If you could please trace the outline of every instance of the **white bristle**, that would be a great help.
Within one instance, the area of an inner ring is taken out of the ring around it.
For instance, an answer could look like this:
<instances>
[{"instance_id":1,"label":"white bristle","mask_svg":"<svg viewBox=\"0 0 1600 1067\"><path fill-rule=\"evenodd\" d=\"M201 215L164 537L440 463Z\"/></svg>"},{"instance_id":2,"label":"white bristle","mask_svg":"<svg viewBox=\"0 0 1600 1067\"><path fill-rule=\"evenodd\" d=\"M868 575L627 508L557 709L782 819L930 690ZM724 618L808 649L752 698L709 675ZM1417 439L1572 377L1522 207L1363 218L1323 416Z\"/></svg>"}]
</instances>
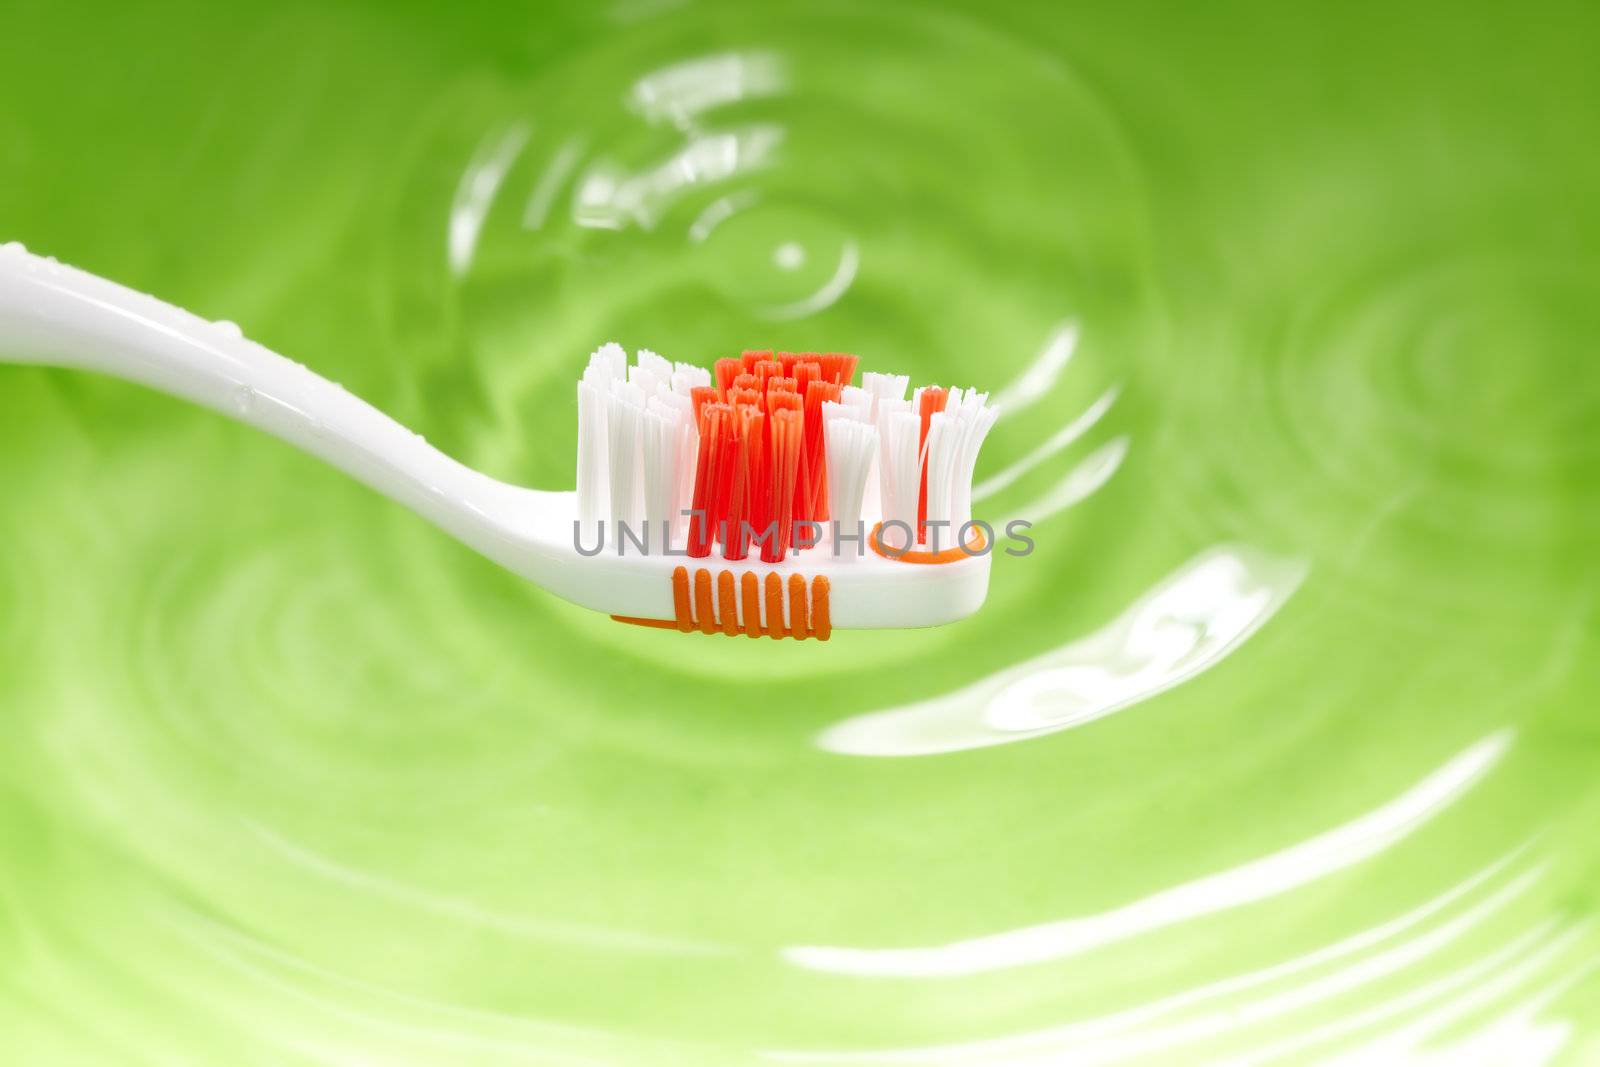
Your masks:
<instances>
[{"instance_id":1,"label":"white bristle","mask_svg":"<svg viewBox=\"0 0 1600 1067\"><path fill-rule=\"evenodd\" d=\"M972 520L971 504L975 471L979 453L986 438L999 416L999 409L987 403L988 393L980 393L968 399L968 407L976 399L976 409L963 441L962 451L953 474L952 520L958 533L961 526Z\"/></svg>"},{"instance_id":2,"label":"white bristle","mask_svg":"<svg viewBox=\"0 0 1600 1067\"><path fill-rule=\"evenodd\" d=\"M972 483L979 449L998 416L997 410L987 405L988 394L956 388L949 391L944 411L932 414L925 448L927 477L927 519L929 523L949 523L947 527L938 528L942 547L953 547L961 529L971 518Z\"/></svg>"},{"instance_id":3,"label":"white bristle","mask_svg":"<svg viewBox=\"0 0 1600 1067\"><path fill-rule=\"evenodd\" d=\"M638 366L648 371L661 381L670 384L673 368L672 362L649 349L640 349L636 355L636 362Z\"/></svg>"},{"instance_id":4,"label":"white bristle","mask_svg":"<svg viewBox=\"0 0 1600 1067\"><path fill-rule=\"evenodd\" d=\"M853 536L862 519L862 503L871 467L878 450L878 431L868 418L868 405L824 402L821 409L823 422L828 484L830 518L844 534ZM842 560L854 558L848 553L840 552L836 555Z\"/></svg>"},{"instance_id":5,"label":"white bristle","mask_svg":"<svg viewBox=\"0 0 1600 1067\"><path fill-rule=\"evenodd\" d=\"M871 425L873 421L867 405L849 402L849 398L842 398L841 401L824 401L820 407L825 426L830 420L841 419L864 423Z\"/></svg>"},{"instance_id":6,"label":"white bristle","mask_svg":"<svg viewBox=\"0 0 1600 1067\"><path fill-rule=\"evenodd\" d=\"M859 387L847 385L842 387L839 403L845 408L855 413L856 417L869 422L873 421L873 407L874 397L864 389Z\"/></svg>"},{"instance_id":7,"label":"white bristle","mask_svg":"<svg viewBox=\"0 0 1600 1067\"><path fill-rule=\"evenodd\" d=\"M616 342L607 342L590 355L578 387L578 433L577 482L578 514L580 525L586 536L593 536L598 521L608 516L610 509L608 423L609 397L614 385L625 379L627 371L627 352Z\"/></svg>"},{"instance_id":8,"label":"white bristle","mask_svg":"<svg viewBox=\"0 0 1600 1067\"><path fill-rule=\"evenodd\" d=\"M862 391L869 396L869 416L876 425L880 405L885 401L903 402L909 382L909 375L895 375L876 372L867 372L862 375ZM882 513L882 498L881 454L872 457L863 504L864 514L879 517Z\"/></svg>"},{"instance_id":9,"label":"white bristle","mask_svg":"<svg viewBox=\"0 0 1600 1067\"><path fill-rule=\"evenodd\" d=\"M676 487L677 425L676 413L656 406L653 399L641 415L642 443L644 518L648 524L647 533L654 538L661 529L663 521L669 520Z\"/></svg>"},{"instance_id":10,"label":"white bristle","mask_svg":"<svg viewBox=\"0 0 1600 1067\"><path fill-rule=\"evenodd\" d=\"M670 379L673 391L688 398L693 387L710 387L712 379L710 369L685 363L675 363Z\"/></svg>"},{"instance_id":11,"label":"white bristle","mask_svg":"<svg viewBox=\"0 0 1600 1067\"><path fill-rule=\"evenodd\" d=\"M620 344L608 342L595 351L590 358L589 367L602 369L609 377L620 379L625 378L627 366L627 354Z\"/></svg>"},{"instance_id":12,"label":"white bristle","mask_svg":"<svg viewBox=\"0 0 1600 1067\"><path fill-rule=\"evenodd\" d=\"M682 512L689 507L693 485L693 458L697 437L693 424L692 405L689 399L673 393L662 393L650 399L646 407L647 434L643 454L645 469L645 504L652 537L660 538L663 525L674 531L681 525Z\"/></svg>"},{"instance_id":13,"label":"white bristle","mask_svg":"<svg viewBox=\"0 0 1600 1067\"><path fill-rule=\"evenodd\" d=\"M914 541L916 533L921 469L919 461L920 420L905 401L886 401L880 404L879 422L883 521L904 523ZM898 548L898 541L886 534L888 544ZM905 536L902 529L894 537Z\"/></svg>"},{"instance_id":14,"label":"white bristle","mask_svg":"<svg viewBox=\"0 0 1600 1067\"><path fill-rule=\"evenodd\" d=\"M578 385L578 515L585 540L594 538L596 523L607 519L606 544L618 544L617 523L626 523L635 538L648 536L651 546L660 546L664 520L675 533L682 526L681 513L691 501L697 440L688 388L710 382L710 371L671 362L651 350L641 350L632 366L620 345L609 342L591 355Z\"/></svg>"},{"instance_id":15,"label":"white bristle","mask_svg":"<svg viewBox=\"0 0 1600 1067\"><path fill-rule=\"evenodd\" d=\"M873 396L875 402L887 399L892 400L903 400L909 383L909 375L894 375L875 372L867 372L862 375L863 389Z\"/></svg>"},{"instance_id":16,"label":"white bristle","mask_svg":"<svg viewBox=\"0 0 1600 1067\"><path fill-rule=\"evenodd\" d=\"M639 386L646 401L659 393L670 389L670 379L659 375L654 369L641 365L636 365L628 367L628 383Z\"/></svg>"},{"instance_id":17,"label":"white bristle","mask_svg":"<svg viewBox=\"0 0 1600 1067\"><path fill-rule=\"evenodd\" d=\"M637 385L625 384L614 387L608 398L607 428L610 510L613 531L621 523L627 523L631 529L638 529L642 514L642 456L640 448L641 427L644 411L644 393Z\"/></svg>"},{"instance_id":18,"label":"white bristle","mask_svg":"<svg viewBox=\"0 0 1600 1067\"><path fill-rule=\"evenodd\" d=\"M923 444L923 462L927 475L926 518L929 523L928 536L930 540L937 535L939 548L951 547L954 534L948 526L930 525L950 522L953 473L961 448L963 424L955 414L945 411L930 415L928 434Z\"/></svg>"},{"instance_id":19,"label":"white bristle","mask_svg":"<svg viewBox=\"0 0 1600 1067\"><path fill-rule=\"evenodd\" d=\"M612 376L608 365L598 362L592 362L581 375L580 380L591 385L598 392L603 395L609 393L614 384L624 379Z\"/></svg>"},{"instance_id":20,"label":"white bristle","mask_svg":"<svg viewBox=\"0 0 1600 1067\"><path fill-rule=\"evenodd\" d=\"M602 385L590 380L587 373L578 384L577 498L580 527L585 538L594 538L598 523L606 514L609 507L606 416L608 391Z\"/></svg>"}]
</instances>

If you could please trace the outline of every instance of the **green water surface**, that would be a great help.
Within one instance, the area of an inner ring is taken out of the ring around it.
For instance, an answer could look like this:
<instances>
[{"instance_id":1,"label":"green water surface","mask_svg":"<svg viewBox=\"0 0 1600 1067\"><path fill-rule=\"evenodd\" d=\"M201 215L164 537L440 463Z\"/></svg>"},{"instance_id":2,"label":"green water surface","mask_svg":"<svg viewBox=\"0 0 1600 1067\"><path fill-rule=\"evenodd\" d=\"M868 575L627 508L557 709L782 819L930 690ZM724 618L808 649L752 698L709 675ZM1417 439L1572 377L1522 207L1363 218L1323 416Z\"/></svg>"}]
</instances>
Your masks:
<instances>
[{"instance_id":1,"label":"green water surface","mask_svg":"<svg viewBox=\"0 0 1600 1067\"><path fill-rule=\"evenodd\" d=\"M1600 146L1600 13L1587 4L787 4L615 0L565 5L0 3L0 236L223 320L362 395L468 464L524 485L572 486L575 374L602 340L705 363L748 346L859 351L867 367L994 390L1005 410L979 465L978 513L1033 521L1034 554L996 560L987 608L942 630L838 634L827 644L714 639L619 626L525 585L372 492L258 432L131 385L55 370L0 365L0 1062L23 1065L980 1063L1600 1064L1600 622Z\"/></svg>"}]
</instances>

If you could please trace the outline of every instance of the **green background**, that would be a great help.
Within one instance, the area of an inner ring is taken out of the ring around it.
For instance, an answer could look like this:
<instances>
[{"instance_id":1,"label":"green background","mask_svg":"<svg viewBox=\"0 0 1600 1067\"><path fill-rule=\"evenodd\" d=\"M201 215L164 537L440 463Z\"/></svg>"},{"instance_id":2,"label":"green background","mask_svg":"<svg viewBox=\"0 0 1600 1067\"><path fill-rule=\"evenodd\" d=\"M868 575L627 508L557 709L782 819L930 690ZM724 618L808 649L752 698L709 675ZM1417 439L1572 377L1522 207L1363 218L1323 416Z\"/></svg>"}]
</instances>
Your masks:
<instances>
[{"instance_id":1,"label":"green background","mask_svg":"<svg viewBox=\"0 0 1600 1067\"><path fill-rule=\"evenodd\" d=\"M748 346L859 351L866 367L994 390L1009 405L980 462L980 515L1032 519L1037 552L996 562L988 607L941 630L838 634L828 644L731 641L620 627L525 585L333 470L229 420L109 379L0 366L0 1058L15 1064L562 1064L1287 1062L1600 1063L1599 624L1600 69L1592 4L729 4L623 0L565 6L0 2L0 236L220 319L366 397L462 460L512 482L572 485L575 377L588 351L608 339L703 363Z\"/></svg>"}]
</instances>

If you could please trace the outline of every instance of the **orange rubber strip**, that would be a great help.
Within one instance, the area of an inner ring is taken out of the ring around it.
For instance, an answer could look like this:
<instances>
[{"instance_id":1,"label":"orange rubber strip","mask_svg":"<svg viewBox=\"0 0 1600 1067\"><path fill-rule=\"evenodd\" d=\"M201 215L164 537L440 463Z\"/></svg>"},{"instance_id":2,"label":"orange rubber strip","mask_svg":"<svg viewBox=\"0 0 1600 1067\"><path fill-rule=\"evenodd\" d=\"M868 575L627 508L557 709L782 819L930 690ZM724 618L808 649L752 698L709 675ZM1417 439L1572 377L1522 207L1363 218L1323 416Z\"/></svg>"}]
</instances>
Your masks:
<instances>
[{"instance_id":1,"label":"orange rubber strip","mask_svg":"<svg viewBox=\"0 0 1600 1067\"><path fill-rule=\"evenodd\" d=\"M806 610L805 595L805 578L797 574L789 574L789 631L797 641L805 641L805 634L811 631L810 611Z\"/></svg>"},{"instance_id":2,"label":"orange rubber strip","mask_svg":"<svg viewBox=\"0 0 1600 1067\"><path fill-rule=\"evenodd\" d=\"M792 574L789 579L790 633L798 640L803 640L808 631L807 591L805 578L798 574Z\"/></svg>"},{"instance_id":3,"label":"orange rubber strip","mask_svg":"<svg viewBox=\"0 0 1600 1067\"><path fill-rule=\"evenodd\" d=\"M753 572L747 571L741 577L743 601L744 632L752 639L762 636L760 620L760 599L759 580Z\"/></svg>"},{"instance_id":4,"label":"orange rubber strip","mask_svg":"<svg viewBox=\"0 0 1600 1067\"><path fill-rule=\"evenodd\" d=\"M711 571L699 567L694 576L696 621L703 633L711 634L717 631L713 608Z\"/></svg>"},{"instance_id":5,"label":"orange rubber strip","mask_svg":"<svg viewBox=\"0 0 1600 1067\"><path fill-rule=\"evenodd\" d=\"M719 573L717 578L718 592L718 602L723 633L730 637L738 634L738 626L735 581L733 573L725 570Z\"/></svg>"},{"instance_id":6,"label":"orange rubber strip","mask_svg":"<svg viewBox=\"0 0 1600 1067\"><path fill-rule=\"evenodd\" d=\"M810 581L809 596L805 576L791 573L786 584L780 574L768 572L764 581L753 571L744 571L737 579L731 570L719 570L714 577L710 569L696 568L692 580L686 568L679 566L672 575L675 618L666 620L613 615L617 621L641 626L735 636L741 632L753 638L762 636L827 639L831 636L830 587L827 577L817 576ZM785 621L784 598L787 587L789 621ZM765 626L762 617L763 592L766 603ZM740 620L741 592L743 612Z\"/></svg>"},{"instance_id":7,"label":"orange rubber strip","mask_svg":"<svg viewBox=\"0 0 1600 1067\"><path fill-rule=\"evenodd\" d=\"M818 576L812 579L811 617L813 632L819 641L827 641L831 634L830 603L830 583L826 577Z\"/></svg>"},{"instance_id":8,"label":"orange rubber strip","mask_svg":"<svg viewBox=\"0 0 1600 1067\"><path fill-rule=\"evenodd\" d=\"M784 621L782 589L782 581L779 575L768 572L765 583L765 595L767 603L766 634L774 638L781 638L787 631Z\"/></svg>"},{"instance_id":9,"label":"orange rubber strip","mask_svg":"<svg viewBox=\"0 0 1600 1067\"><path fill-rule=\"evenodd\" d=\"M684 566L679 566L673 572L672 579L677 629L686 633L692 629L688 572Z\"/></svg>"}]
</instances>

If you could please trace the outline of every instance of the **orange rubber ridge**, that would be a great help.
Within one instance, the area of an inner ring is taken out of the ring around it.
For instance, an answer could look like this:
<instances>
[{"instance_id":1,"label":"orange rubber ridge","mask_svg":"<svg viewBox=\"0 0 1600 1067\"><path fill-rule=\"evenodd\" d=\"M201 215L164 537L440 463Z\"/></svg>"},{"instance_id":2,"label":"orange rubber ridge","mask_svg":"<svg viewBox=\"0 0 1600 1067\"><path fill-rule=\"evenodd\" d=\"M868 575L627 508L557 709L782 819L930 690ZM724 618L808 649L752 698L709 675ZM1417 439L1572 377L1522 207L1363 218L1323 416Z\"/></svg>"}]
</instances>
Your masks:
<instances>
[{"instance_id":1,"label":"orange rubber ridge","mask_svg":"<svg viewBox=\"0 0 1600 1067\"><path fill-rule=\"evenodd\" d=\"M987 546L987 540L979 528L974 527L971 538L965 546L958 545L938 551L909 549L897 552L887 546L882 540L883 522L874 526L869 536L870 547L880 556L895 561L916 564L939 564L957 562L983 553Z\"/></svg>"},{"instance_id":2,"label":"orange rubber ridge","mask_svg":"<svg viewBox=\"0 0 1600 1067\"><path fill-rule=\"evenodd\" d=\"M827 640L831 636L830 587L827 577L817 576L809 581L799 573L787 576L787 618L785 611L785 580L777 573L767 572L764 581L753 571L745 571L736 579L732 571L713 572L704 568L695 568L692 578L687 568L679 565L671 575L675 618L668 620L613 616L617 621L637 625L734 636L741 633L753 638L763 637Z\"/></svg>"}]
</instances>

